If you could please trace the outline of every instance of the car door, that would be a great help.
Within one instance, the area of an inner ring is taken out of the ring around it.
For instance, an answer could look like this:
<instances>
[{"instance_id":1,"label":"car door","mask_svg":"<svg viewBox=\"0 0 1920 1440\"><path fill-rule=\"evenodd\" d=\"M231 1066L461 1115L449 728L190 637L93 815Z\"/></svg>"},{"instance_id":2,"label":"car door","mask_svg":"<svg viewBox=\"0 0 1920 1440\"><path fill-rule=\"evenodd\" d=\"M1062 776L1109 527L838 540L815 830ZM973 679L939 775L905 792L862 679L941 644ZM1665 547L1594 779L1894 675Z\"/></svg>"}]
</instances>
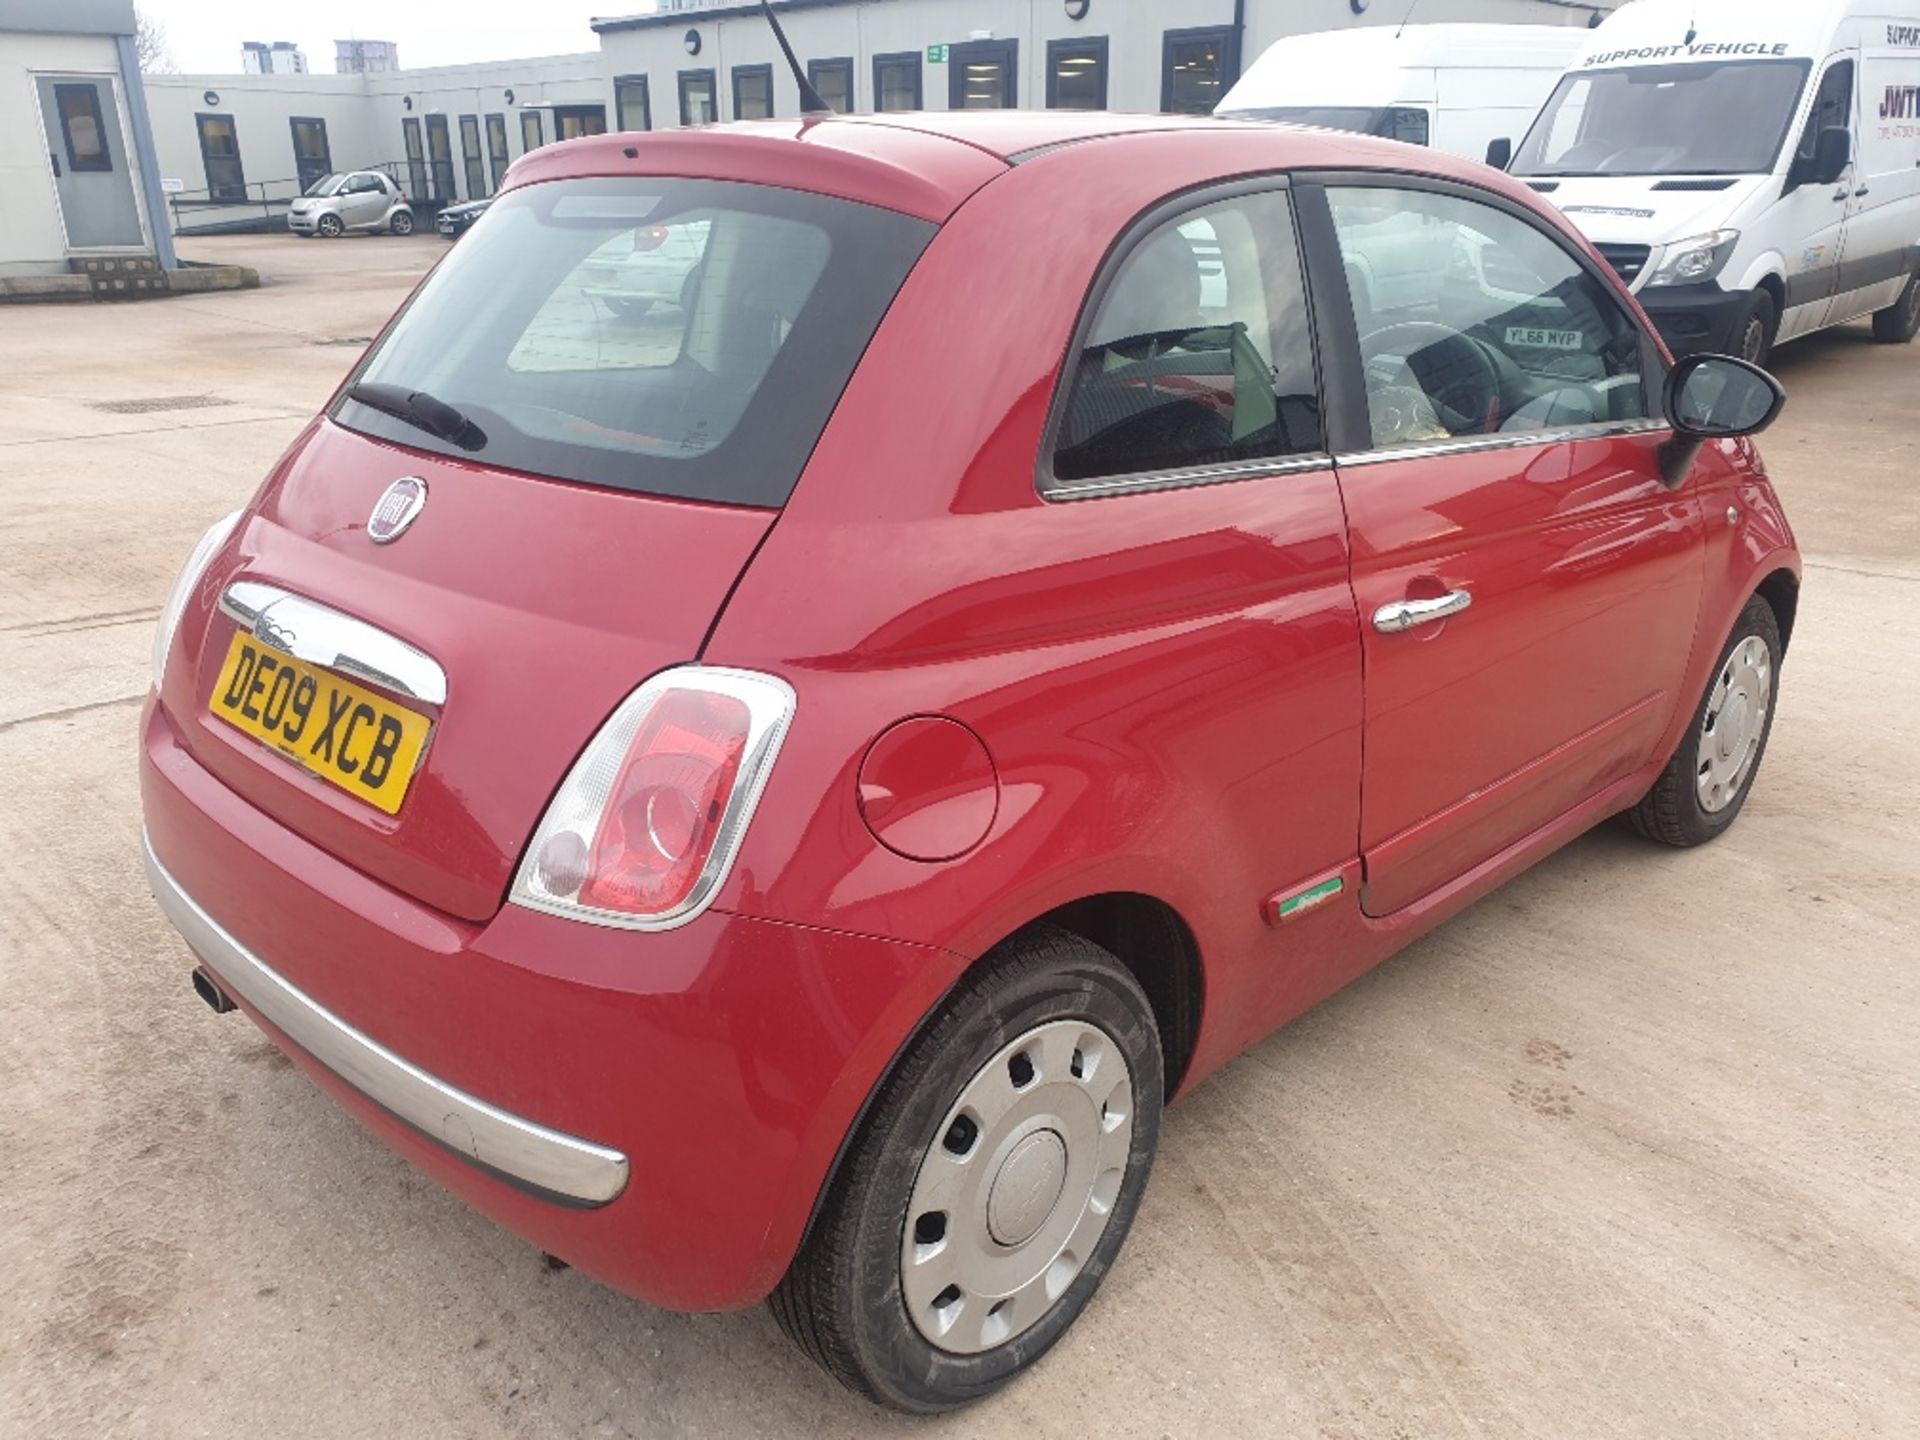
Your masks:
<instances>
[{"instance_id":1,"label":"car door","mask_svg":"<svg viewBox=\"0 0 1920 1440\"><path fill-rule=\"evenodd\" d=\"M1920 43L1905 40L1898 25L1858 21L1861 44L1858 83L1854 86L1856 146L1846 228L1830 325L1893 305L1920 261Z\"/></svg>"},{"instance_id":2,"label":"car door","mask_svg":"<svg viewBox=\"0 0 1920 1440\"><path fill-rule=\"evenodd\" d=\"M1831 127L1852 131L1856 66L1851 51L1829 57L1820 73L1814 99L1797 142L1781 198L1767 215L1767 226L1777 234L1786 266L1786 304L1776 337L1780 342L1827 324L1840 278L1846 223L1858 166L1853 166L1837 181L1821 183L1810 176L1820 132Z\"/></svg>"},{"instance_id":3,"label":"car door","mask_svg":"<svg viewBox=\"0 0 1920 1440\"><path fill-rule=\"evenodd\" d=\"M1667 429L1652 417L1662 377L1657 351L1598 268L1545 221L1518 204L1468 187L1396 177L1357 177L1299 189L1328 334L1345 338L1335 365L1346 399L1331 418L1363 638L1366 707L1360 839L1366 913L1386 916L1445 886L1647 763L1670 719L1692 645L1702 581L1702 524L1696 499L1661 483L1657 455ZM1375 296L1358 323L1341 281L1376 239L1418 219L1434 260L1423 285L1386 310Z\"/></svg>"},{"instance_id":4,"label":"car door","mask_svg":"<svg viewBox=\"0 0 1920 1440\"><path fill-rule=\"evenodd\" d=\"M387 197L382 180L374 174L362 172L351 177L346 188L346 213L343 217L349 225L364 226L376 224L382 217L387 206Z\"/></svg>"}]
</instances>

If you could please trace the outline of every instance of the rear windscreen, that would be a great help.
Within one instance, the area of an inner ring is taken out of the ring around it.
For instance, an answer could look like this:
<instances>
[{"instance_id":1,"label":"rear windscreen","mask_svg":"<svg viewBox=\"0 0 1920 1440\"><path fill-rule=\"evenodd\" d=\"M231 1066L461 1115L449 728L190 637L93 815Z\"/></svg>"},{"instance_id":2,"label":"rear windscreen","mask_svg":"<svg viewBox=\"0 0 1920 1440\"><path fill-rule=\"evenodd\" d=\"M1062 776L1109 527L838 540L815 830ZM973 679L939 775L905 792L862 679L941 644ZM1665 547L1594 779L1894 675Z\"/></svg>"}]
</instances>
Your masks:
<instances>
[{"instance_id":1,"label":"rear windscreen","mask_svg":"<svg viewBox=\"0 0 1920 1440\"><path fill-rule=\"evenodd\" d=\"M533 185L504 194L442 261L353 379L426 394L472 422L458 443L343 395L332 418L367 435L492 466L586 484L722 503L770 507L784 504L877 326L936 227L892 212L796 191L718 181L584 178Z\"/></svg>"}]
</instances>

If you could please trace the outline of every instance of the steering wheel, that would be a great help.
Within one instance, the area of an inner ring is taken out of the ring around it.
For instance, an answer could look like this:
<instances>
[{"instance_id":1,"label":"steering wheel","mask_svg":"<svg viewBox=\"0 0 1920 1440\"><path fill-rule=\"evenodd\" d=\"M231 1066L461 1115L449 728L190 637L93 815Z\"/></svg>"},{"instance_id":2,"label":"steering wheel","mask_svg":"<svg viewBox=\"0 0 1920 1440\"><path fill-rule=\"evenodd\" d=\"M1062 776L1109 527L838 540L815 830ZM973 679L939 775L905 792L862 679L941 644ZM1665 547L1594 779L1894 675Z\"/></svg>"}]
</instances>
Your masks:
<instances>
[{"instance_id":1,"label":"steering wheel","mask_svg":"<svg viewBox=\"0 0 1920 1440\"><path fill-rule=\"evenodd\" d=\"M1363 366L1369 391L1412 381L1432 403L1443 426L1454 435L1491 433L1499 429L1504 393L1499 369L1486 347L1463 332L1429 321L1404 321L1384 327L1360 338Z\"/></svg>"}]
</instances>

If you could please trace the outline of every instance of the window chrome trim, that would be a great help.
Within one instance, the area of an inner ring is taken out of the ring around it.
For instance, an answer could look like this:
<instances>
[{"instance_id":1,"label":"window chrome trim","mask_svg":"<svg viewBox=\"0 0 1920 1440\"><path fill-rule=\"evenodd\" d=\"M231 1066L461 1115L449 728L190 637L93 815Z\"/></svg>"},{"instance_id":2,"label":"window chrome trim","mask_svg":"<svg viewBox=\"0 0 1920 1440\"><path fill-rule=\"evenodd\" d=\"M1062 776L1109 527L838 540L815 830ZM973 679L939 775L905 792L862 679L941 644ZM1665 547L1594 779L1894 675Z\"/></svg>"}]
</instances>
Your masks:
<instances>
[{"instance_id":1,"label":"window chrome trim","mask_svg":"<svg viewBox=\"0 0 1920 1440\"><path fill-rule=\"evenodd\" d=\"M243 579L229 584L220 599L219 610L266 645L301 660L329 669L394 693L434 705L446 704L447 680L443 668L426 653L372 625L277 586Z\"/></svg>"},{"instance_id":2,"label":"window chrome trim","mask_svg":"<svg viewBox=\"0 0 1920 1440\"><path fill-rule=\"evenodd\" d=\"M1173 489L1332 469L1335 458L1323 451L1291 456L1277 456L1219 465L1150 472L1071 483L1056 482L1039 492L1047 503Z\"/></svg>"},{"instance_id":3,"label":"window chrome trim","mask_svg":"<svg viewBox=\"0 0 1920 1440\"><path fill-rule=\"evenodd\" d=\"M1636 420L1488 436L1463 436L1441 441L1378 448L1339 454L1334 457L1335 466L1345 468L1413 459L1551 445L1575 441L1658 434L1672 429L1664 420L1640 419Z\"/></svg>"},{"instance_id":4,"label":"window chrome trim","mask_svg":"<svg viewBox=\"0 0 1920 1440\"><path fill-rule=\"evenodd\" d=\"M227 932L167 871L143 828L142 840L147 878L162 911L217 980L268 1023L346 1085L469 1164L522 1186L545 1199L583 1207L601 1207L618 1198L627 1186L631 1165L622 1152L559 1132L501 1109L428 1073L372 1039L301 991Z\"/></svg>"}]
</instances>

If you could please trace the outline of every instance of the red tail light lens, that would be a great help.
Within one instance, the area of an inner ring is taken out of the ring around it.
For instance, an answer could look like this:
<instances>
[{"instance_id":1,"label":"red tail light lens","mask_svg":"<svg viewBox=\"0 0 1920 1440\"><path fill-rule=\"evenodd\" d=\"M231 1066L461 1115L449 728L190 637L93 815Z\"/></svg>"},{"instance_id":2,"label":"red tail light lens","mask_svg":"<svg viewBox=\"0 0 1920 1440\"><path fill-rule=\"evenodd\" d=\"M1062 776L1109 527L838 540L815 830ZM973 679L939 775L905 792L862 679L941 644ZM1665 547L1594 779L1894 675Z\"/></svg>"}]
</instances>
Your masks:
<instances>
[{"instance_id":1,"label":"red tail light lens","mask_svg":"<svg viewBox=\"0 0 1920 1440\"><path fill-rule=\"evenodd\" d=\"M577 919L632 928L665 928L689 920L710 902L726 875L792 715L793 691L774 676L687 666L651 679L623 703L576 763L534 836L511 895L516 903Z\"/></svg>"},{"instance_id":2,"label":"red tail light lens","mask_svg":"<svg viewBox=\"0 0 1920 1440\"><path fill-rule=\"evenodd\" d=\"M665 226L656 226L639 227L633 232L631 249L633 253L644 253L659 249L670 237L670 232Z\"/></svg>"}]
</instances>

